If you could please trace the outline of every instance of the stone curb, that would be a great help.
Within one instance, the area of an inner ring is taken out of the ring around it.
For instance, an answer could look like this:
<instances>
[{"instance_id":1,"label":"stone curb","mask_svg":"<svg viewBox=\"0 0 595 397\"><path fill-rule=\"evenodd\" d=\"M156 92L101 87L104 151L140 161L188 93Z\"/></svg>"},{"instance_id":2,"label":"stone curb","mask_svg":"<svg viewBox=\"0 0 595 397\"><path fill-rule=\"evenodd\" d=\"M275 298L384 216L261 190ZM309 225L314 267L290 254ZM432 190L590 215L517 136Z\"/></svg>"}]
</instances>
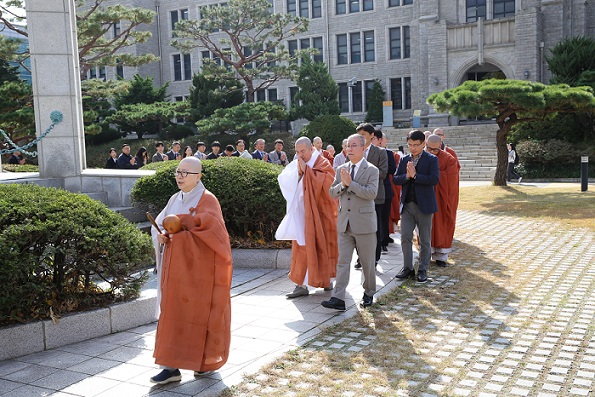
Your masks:
<instances>
[{"instance_id":1,"label":"stone curb","mask_svg":"<svg viewBox=\"0 0 595 397\"><path fill-rule=\"evenodd\" d=\"M106 308L66 315L57 322L46 320L0 328L0 361L29 354L51 349L133 328L155 322L156 295L152 294L142 294L137 300L111 305ZM289 269L291 261L291 249L234 249L232 252L234 267L243 268L256 268Z\"/></svg>"}]
</instances>

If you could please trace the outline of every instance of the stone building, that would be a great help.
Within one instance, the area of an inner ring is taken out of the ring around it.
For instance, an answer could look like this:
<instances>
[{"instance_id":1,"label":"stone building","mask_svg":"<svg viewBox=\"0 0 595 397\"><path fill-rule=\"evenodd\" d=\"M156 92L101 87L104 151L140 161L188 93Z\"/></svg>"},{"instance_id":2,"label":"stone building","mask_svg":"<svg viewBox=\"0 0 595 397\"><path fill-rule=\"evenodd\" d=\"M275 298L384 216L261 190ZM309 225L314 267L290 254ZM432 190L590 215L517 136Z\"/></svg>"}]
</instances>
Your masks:
<instances>
[{"instance_id":1,"label":"stone building","mask_svg":"<svg viewBox=\"0 0 595 397\"><path fill-rule=\"evenodd\" d=\"M550 77L545 58L560 40L576 35L595 36L595 4L581 0L271 0L274 12L289 12L310 18L309 31L287 44L288 48L316 47L320 50L319 58L329 65L332 76L339 85L339 100L343 114L357 122L365 117L367 94L375 79L379 80L386 94L386 100L391 100L395 125L408 125L415 110L421 111L422 123L429 126L455 124L457 120L435 112L424 102L429 94L458 86L466 80L498 76L513 79L525 79L547 83ZM212 0L125 0L117 2L157 11L156 21L149 28L154 35L149 42L132 49L138 53L150 52L160 57L161 61L134 69L130 68L91 71L89 77L112 77L117 73L129 79L134 73L154 77L156 85L168 82L172 100L180 100L188 95L192 74L200 70L204 57L210 57L209 51L198 49L189 54L182 54L170 45L173 25L178 20L199 18L200 7L223 4ZM295 82L282 81L256 94L256 101L282 99L287 103L296 92Z\"/></svg>"}]
</instances>

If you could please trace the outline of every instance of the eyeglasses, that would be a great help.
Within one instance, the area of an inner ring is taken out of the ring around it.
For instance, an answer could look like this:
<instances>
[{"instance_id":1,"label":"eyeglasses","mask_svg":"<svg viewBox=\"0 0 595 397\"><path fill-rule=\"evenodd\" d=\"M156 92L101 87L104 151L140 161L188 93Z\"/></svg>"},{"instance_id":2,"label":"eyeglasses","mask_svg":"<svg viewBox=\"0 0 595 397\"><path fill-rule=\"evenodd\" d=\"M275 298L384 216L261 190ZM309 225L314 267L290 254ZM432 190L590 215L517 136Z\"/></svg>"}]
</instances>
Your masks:
<instances>
[{"instance_id":1,"label":"eyeglasses","mask_svg":"<svg viewBox=\"0 0 595 397\"><path fill-rule=\"evenodd\" d=\"M174 174L176 177L179 176L183 178L186 178L188 175L189 174L197 175L201 173L197 172L193 172L185 171L176 170L174 173Z\"/></svg>"},{"instance_id":2,"label":"eyeglasses","mask_svg":"<svg viewBox=\"0 0 595 397\"><path fill-rule=\"evenodd\" d=\"M426 147L428 151L434 152L438 152L442 149L438 148L432 148L428 146Z\"/></svg>"},{"instance_id":3,"label":"eyeglasses","mask_svg":"<svg viewBox=\"0 0 595 397\"><path fill-rule=\"evenodd\" d=\"M423 145L423 143L419 144L413 144L409 143L406 145L410 148L415 148L419 147Z\"/></svg>"}]
</instances>

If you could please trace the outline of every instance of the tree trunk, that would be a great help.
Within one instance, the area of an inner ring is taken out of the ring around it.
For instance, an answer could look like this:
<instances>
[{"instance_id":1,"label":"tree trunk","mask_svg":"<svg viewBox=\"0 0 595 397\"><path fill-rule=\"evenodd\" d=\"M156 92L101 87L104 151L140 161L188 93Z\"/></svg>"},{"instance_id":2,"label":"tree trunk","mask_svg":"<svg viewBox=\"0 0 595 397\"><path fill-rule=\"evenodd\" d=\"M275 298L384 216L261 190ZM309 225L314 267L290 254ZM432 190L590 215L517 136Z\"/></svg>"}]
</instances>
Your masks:
<instances>
[{"instance_id":1,"label":"tree trunk","mask_svg":"<svg viewBox=\"0 0 595 397\"><path fill-rule=\"evenodd\" d=\"M497 139L496 143L497 147L497 164L496 171L493 182L495 186L507 186L507 178L508 156L507 142L506 141L509 128L506 128L506 125L502 125L497 132Z\"/></svg>"}]
</instances>

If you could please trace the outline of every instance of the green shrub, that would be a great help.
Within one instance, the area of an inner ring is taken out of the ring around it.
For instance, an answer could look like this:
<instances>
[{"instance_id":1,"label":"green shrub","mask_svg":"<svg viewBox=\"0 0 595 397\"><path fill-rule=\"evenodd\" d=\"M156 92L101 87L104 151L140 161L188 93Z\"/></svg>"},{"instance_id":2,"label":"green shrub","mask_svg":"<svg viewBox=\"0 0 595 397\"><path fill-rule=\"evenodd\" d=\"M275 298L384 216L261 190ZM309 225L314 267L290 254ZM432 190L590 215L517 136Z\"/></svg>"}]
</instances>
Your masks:
<instances>
[{"instance_id":1,"label":"green shrub","mask_svg":"<svg viewBox=\"0 0 595 397\"><path fill-rule=\"evenodd\" d=\"M260 161L254 161L234 157L203 161L203 173L202 180L206 188L214 194L220 202L224 218L230 235L239 237L254 236L262 236L265 241L272 241L276 230L285 213L285 201L280 191L277 178L282 170L281 166ZM171 196L179 190L175 184L174 171L178 165L179 161L169 161L148 167L157 167L157 172L153 175L143 177L137 180L131 194L133 200L143 205L147 205L156 214L162 210Z\"/></svg>"},{"instance_id":2,"label":"green shrub","mask_svg":"<svg viewBox=\"0 0 595 397\"><path fill-rule=\"evenodd\" d=\"M516 145L516 150L519 156L520 160L523 164L534 164L538 165L551 163L566 164L574 162L578 159L580 160L580 153L571 143L555 139L551 139L546 141L522 141Z\"/></svg>"},{"instance_id":3,"label":"green shrub","mask_svg":"<svg viewBox=\"0 0 595 397\"><path fill-rule=\"evenodd\" d=\"M321 138L325 144L332 144L338 152L341 147L343 139L344 139L353 134L356 133L356 125L349 119L345 117L337 115L325 115L317 118L311 122L300 132L300 136L306 136L312 139L317 136Z\"/></svg>"},{"instance_id":4,"label":"green shrub","mask_svg":"<svg viewBox=\"0 0 595 397\"><path fill-rule=\"evenodd\" d=\"M4 171L13 172L39 172L39 167L38 165L30 164L26 164L22 165L18 164L2 164L2 167Z\"/></svg>"},{"instance_id":5,"label":"green shrub","mask_svg":"<svg viewBox=\"0 0 595 397\"><path fill-rule=\"evenodd\" d=\"M94 308L117 301L136 297L147 276L141 269L152 262L152 243L149 236L140 232L137 227L101 203L83 195L56 189L27 184L1 184L0 189L0 291L0 324L29 321L35 319L43 319L70 312ZM96 282L107 282L106 287L100 288Z\"/></svg>"}]
</instances>

